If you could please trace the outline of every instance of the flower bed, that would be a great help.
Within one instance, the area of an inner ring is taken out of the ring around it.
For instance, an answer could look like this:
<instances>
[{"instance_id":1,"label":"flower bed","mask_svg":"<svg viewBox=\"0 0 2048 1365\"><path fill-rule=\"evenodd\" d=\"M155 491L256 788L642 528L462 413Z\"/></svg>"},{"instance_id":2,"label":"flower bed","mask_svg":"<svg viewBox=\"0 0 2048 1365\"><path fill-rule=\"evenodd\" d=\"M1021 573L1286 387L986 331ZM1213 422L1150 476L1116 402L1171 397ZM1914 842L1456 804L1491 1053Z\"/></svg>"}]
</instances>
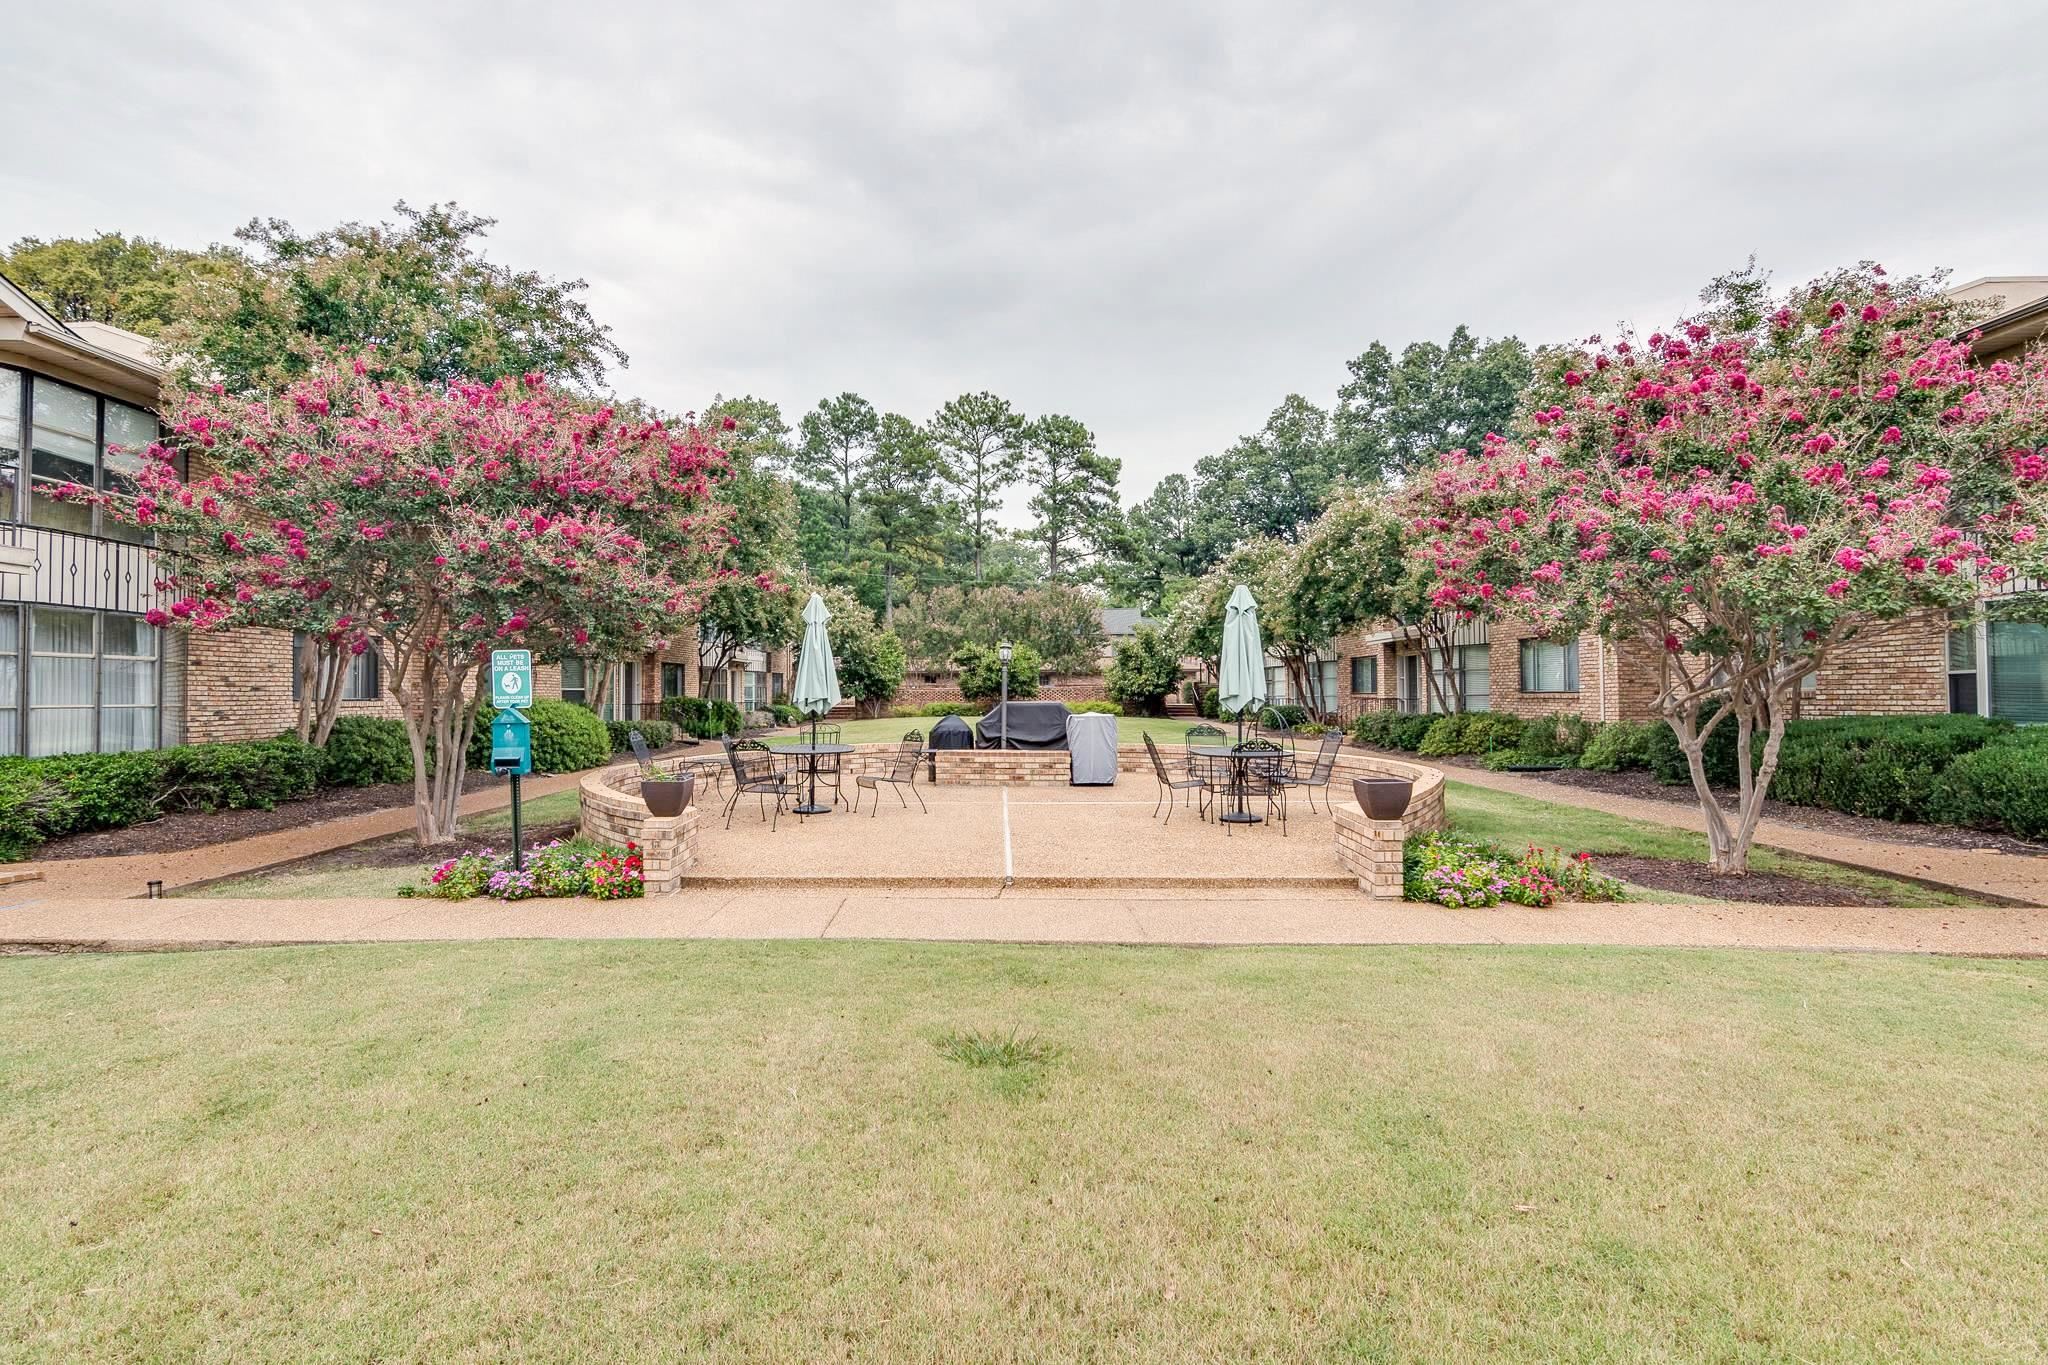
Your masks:
<instances>
[{"instance_id":1,"label":"flower bed","mask_svg":"<svg viewBox=\"0 0 2048 1365\"><path fill-rule=\"evenodd\" d=\"M1589 853L1568 854L1559 849L1544 849L1532 844L1521 855L1456 834L1434 833L1408 840L1404 848L1403 899L1455 907L1484 907L1504 902L1543 908L1560 900L1609 901L1622 899L1621 882L1594 869Z\"/></svg>"},{"instance_id":2,"label":"flower bed","mask_svg":"<svg viewBox=\"0 0 2048 1365\"><path fill-rule=\"evenodd\" d=\"M642 859L636 845L629 843L623 848L581 839L535 845L525 856L523 869L514 871L511 851L499 853L489 848L465 853L444 861L431 872L426 886L401 888L400 894L455 900L485 897L508 901L547 897L586 896L603 901L642 897Z\"/></svg>"}]
</instances>

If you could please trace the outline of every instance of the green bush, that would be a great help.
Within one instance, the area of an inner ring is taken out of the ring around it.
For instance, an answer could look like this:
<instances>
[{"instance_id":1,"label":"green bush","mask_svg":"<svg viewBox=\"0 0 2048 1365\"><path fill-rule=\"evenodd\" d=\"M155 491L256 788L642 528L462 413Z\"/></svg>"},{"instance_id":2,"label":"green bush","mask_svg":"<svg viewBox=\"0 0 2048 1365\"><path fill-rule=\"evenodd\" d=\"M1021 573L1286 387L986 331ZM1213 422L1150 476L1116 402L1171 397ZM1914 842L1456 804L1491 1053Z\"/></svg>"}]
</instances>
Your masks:
<instances>
[{"instance_id":1,"label":"green bush","mask_svg":"<svg viewBox=\"0 0 2048 1365\"><path fill-rule=\"evenodd\" d=\"M627 753L631 750L630 733L638 729L647 746L652 750L663 749L675 742L675 727L668 721L651 719L630 722L620 721L606 722L613 755Z\"/></svg>"},{"instance_id":2,"label":"green bush","mask_svg":"<svg viewBox=\"0 0 2048 1365\"><path fill-rule=\"evenodd\" d=\"M1930 816L1939 822L1985 829L2001 829L2023 837L2048 837L2048 728L2034 728L2004 735L1957 758L1935 781L1928 804Z\"/></svg>"},{"instance_id":3,"label":"green bush","mask_svg":"<svg viewBox=\"0 0 2048 1365\"><path fill-rule=\"evenodd\" d=\"M332 788L350 788L410 781L413 775L413 758L404 725L400 720L366 716L342 716L335 721L325 745L320 785Z\"/></svg>"},{"instance_id":4,"label":"green bush","mask_svg":"<svg viewBox=\"0 0 2048 1365\"><path fill-rule=\"evenodd\" d=\"M1857 717L1788 723L1770 795L1789 803L1815 806L1872 818L1915 821L1933 820L1933 795L1939 779L1960 760L2011 733L2011 724L1972 715L1930 715L1890 717Z\"/></svg>"},{"instance_id":5,"label":"green bush","mask_svg":"<svg viewBox=\"0 0 2048 1365\"><path fill-rule=\"evenodd\" d=\"M1438 717L1424 714L1409 714L1383 710L1365 713L1353 723L1351 734L1353 741L1366 746L1416 753Z\"/></svg>"},{"instance_id":6,"label":"green bush","mask_svg":"<svg viewBox=\"0 0 2048 1365\"><path fill-rule=\"evenodd\" d=\"M982 702L962 701L937 701L928 703L920 707L907 708L901 714L910 717L942 718L948 716L959 716L977 718L988 710L988 706Z\"/></svg>"},{"instance_id":7,"label":"green bush","mask_svg":"<svg viewBox=\"0 0 2048 1365\"><path fill-rule=\"evenodd\" d=\"M1443 756L1459 754L1483 754L1499 749L1510 749L1520 746L1525 723L1518 717L1504 713L1482 712L1463 712L1435 717L1416 749L1422 756Z\"/></svg>"},{"instance_id":8,"label":"green bush","mask_svg":"<svg viewBox=\"0 0 2048 1365\"><path fill-rule=\"evenodd\" d=\"M1676 733L1668 723L1660 721L1653 724L1649 741L1649 767L1658 781L1667 785L1688 785L1691 781L1689 765ZM1737 785L1736 739L1737 727L1732 713L1716 727L1707 740L1702 756L1707 781L1715 788L1731 788ZM1701 708L1701 724L1714 714L1720 703L1717 699L1709 699ZM1754 746L1753 761L1760 757L1761 743Z\"/></svg>"},{"instance_id":9,"label":"green bush","mask_svg":"<svg viewBox=\"0 0 2048 1365\"><path fill-rule=\"evenodd\" d=\"M542 699L534 702L525 712L531 725L532 770L542 773L567 773L600 766L609 761L613 751L608 725L592 709L575 702ZM490 744L489 727L497 712L487 705L480 713L467 757L470 768L481 771L488 767Z\"/></svg>"},{"instance_id":10,"label":"green bush","mask_svg":"<svg viewBox=\"0 0 2048 1365\"><path fill-rule=\"evenodd\" d=\"M1263 727L1293 729L1307 722L1311 717L1310 711L1304 706L1293 704L1268 705L1258 715L1258 723Z\"/></svg>"},{"instance_id":11,"label":"green bush","mask_svg":"<svg viewBox=\"0 0 2048 1365\"><path fill-rule=\"evenodd\" d=\"M958 674L958 684L964 699L995 702L1001 696L1003 667L995 648L979 644L962 644L949 659ZM1042 667L1040 656L1029 644L1013 644L1013 654L1008 673L1008 694L1013 700L1034 698L1038 692Z\"/></svg>"},{"instance_id":12,"label":"green bush","mask_svg":"<svg viewBox=\"0 0 2048 1365\"><path fill-rule=\"evenodd\" d=\"M1580 767L1596 771L1647 771L1651 766L1653 750L1657 742L1655 731L1670 731L1663 721L1649 722L1617 721L1596 726L1580 754Z\"/></svg>"},{"instance_id":13,"label":"green bush","mask_svg":"<svg viewBox=\"0 0 2048 1365\"><path fill-rule=\"evenodd\" d=\"M1067 703L1070 712L1078 714L1101 714L1115 716L1120 716L1124 714L1122 707L1115 701L1101 700L1089 700Z\"/></svg>"},{"instance_id":14,"label":"green bush","mask_svg":"<svg viewBox=\"0 0 2048 1365\"><path fill-rule=\"evenodd\" d=\"M695 738L705 739L737 735L743 730L743 717L738 707L729 701L691 697L669 697L662 702L662 717L681 731Z\"/></svg>"},{"instance_id":15,"label":"green bush","mask_svg":"<svg viewBox=\"0 0 2048 1365\"><path fill-rule=\"evenodd\" d=\"M168 812L274 807L277 803L309 797L317 789L325 761L323 752L288 735L273 740L190 746L143 752L0 759L0 859L18 860L44 840L68 834L128 826Z\"/></svg>"},{"instance_id":16,"label":"green bush","mask_svg":"<svg viewBox=\"0 0 2048 1365\"><path fill-rule=\"evenodd\" d=\"M786 701L775 701L769 708L779 726L793 726L803 724L807 718L800 709Z\"/></svg>"},{"instance_id":17,"label":"green bush","mask_svg":"<svg viewBox=\"0 0 2048 1365\"><path fill-rule=\"evenodd\" d=\"M1515 747L1518 752L1545 760L1577 760L1587 747L1594 727L1578 714L1562 713L1543 717L1531 718L1523 722L1518 742Z\"/></svg>"}]
</instances>

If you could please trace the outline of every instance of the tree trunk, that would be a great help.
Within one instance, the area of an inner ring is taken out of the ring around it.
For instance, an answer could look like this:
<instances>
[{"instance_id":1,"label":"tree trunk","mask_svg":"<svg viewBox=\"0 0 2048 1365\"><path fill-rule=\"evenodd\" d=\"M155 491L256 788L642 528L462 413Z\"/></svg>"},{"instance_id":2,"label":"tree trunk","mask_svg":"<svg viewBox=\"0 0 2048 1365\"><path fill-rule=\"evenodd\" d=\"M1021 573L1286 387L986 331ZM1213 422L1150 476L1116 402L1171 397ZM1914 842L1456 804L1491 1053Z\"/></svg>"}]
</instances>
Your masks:
<instances>
[{"instance_id":1,"label":"tree trunk","mask_svg":"<svg viewBox=\"0 0 2048 1365\"><path fill-rule=\"evenodd\" d=\"M482 704L483 663L453 669L442 660L429 656L420 670L419 681L406 690L417 692L411 701L401 695L408 738L413 755L417 843L423 848L453 844L457 834L458 806L466 773L467 751Z\"/></svg>"},{"instance_id":2,"label":"tree trunk","mask_svg":"<svg viewBox=\"0 0 2048 1365\"><path fill-rule=\"evenodd\" d=\"M1785 724L1785 698L1768 693L1725 702L1702 726L1697 701L1682 706L1666 717L1687 759L1688 772L1702 812L1712 871L1726 875L1745 875L1749 870L1749 860L1755 834L1778 762ZM1727 722L1736 725L1737 799L1732 813L1720 803L1708 782L1703 752L1714 730ZM1766 741L1760 762L1754 760L1754 738L1759 718L1765 721Z\"/></svg>"},{"instance_id":3,"label":"tree trunk","mask_svg":"<svg viewBox=\"0 0 2048 1365\"><path fill-rule=\"evenodd\" d=\"M296 642L294 650L294 663L298 686L297 714L295 732L302 742L324 747L331 733L346 687L348 667L337 644L309 636Z\"/></svg>"}]
</instances>

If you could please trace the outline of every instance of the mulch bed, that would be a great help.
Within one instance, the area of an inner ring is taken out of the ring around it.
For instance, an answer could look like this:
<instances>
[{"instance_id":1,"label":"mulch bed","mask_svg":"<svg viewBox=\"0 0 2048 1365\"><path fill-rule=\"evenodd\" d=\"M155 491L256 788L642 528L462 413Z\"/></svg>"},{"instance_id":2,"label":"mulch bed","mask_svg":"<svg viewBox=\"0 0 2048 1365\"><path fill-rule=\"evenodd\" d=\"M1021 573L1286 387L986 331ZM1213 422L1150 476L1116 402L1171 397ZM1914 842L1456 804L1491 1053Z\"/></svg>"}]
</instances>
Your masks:
<instances>
[{"instance_id":1,"label":"mulch bed","mask_svg":"<svg viewBox=\"0 0 2048 1365\"><path fill-rule=\"evenodd\" d=\"M1959 827L1903 823L1854 816L1812 807L1793 805L1766 798L1763 815L1774 820L1818 832L1898 844L1972 851L1992 851L2028 856L2048 855L2048 843ZM1607 773L1576 769L1518 775L1563 786L1690 807L1698 805L1692 787L1666 785L1644 772ZM1732 803L1732 792L1724 795ZM1459 766L1480 766L1469 762Z\"/></svg>"},{"instance_id":2,"label":"mulch bed","mask_svg":"<svg viewBox=\"0 0 2048 1365\"><path fill-rule=\"evenodd\" d=\"M40 845L31 856L33 860L66 859L182 851L413 804L413 785L409 782L322 791L308 800L283 803L270 810L248 809L213 812L174 812L146 823L125 828L65 836ZM465 793L501 780L487 773L469 773L464 782Z\"/></svg>"},{"instance_id":3,"label":"mulch bed","mask_svg":"<svg viewBox=\"0 0 2048 1365\"><path fill-rule=\"evenodd\" d=\"M1700 862L1627 856L1598 855L1593 866L1634 886L1718 900L1779 905L1861 906L1885 904L1883 900L1851 888L1774 873L1718 874Z\"/></svg>"},{"instance_id":4,"label":"mulch bed","mask_svg":"<svg viewBox=\"0 0 2048 1365\"><path fill-rule=\"evenodd\" d=\"M140 825L61 837L42 844L30 855L32 860L69 859L183 851L414 804L413 786L408 782L358 788L325 790L306 800L284 803L270 810L247 809L216 812L174 812ZM465 775L465 794L505 781L487 772L471 771ZM692 743L661 750L656 757L665 758L698 751L703 747Z\"/></svg>"},{"instance_id":5,"label":"mulch bed","mask_svg":"<svg viewBox=\"0 0 2048 1365\"><path fill-rule=\"evenodd\" d=\"M411 835L400 835L328 851L262 869L261 875L270 876L349 870L397 868L424 869L459 853L489 847L502 852L510 847L510 828L498 828L485 835L465 835L447 850L423 851ZM576 821L532 826L522 829L522 841L525 846L573 838L579 829ZM241 873L235 879L253 874Z\"/></svg>"}]
</instances>

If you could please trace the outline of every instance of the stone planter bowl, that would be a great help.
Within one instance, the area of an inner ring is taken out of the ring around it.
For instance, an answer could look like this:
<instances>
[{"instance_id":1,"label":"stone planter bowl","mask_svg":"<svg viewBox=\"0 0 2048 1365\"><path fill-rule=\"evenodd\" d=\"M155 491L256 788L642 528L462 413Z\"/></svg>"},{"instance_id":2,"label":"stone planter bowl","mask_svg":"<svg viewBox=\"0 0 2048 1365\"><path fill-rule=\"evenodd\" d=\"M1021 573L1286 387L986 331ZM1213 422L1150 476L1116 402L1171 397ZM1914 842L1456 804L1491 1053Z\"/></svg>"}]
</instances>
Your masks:
<instances>
[{"instance_id":1,"label":"stone planter bowl","mask_svg":"<svg viewBox=\"0 0 2048 1365\"><path fill-rule=\"evenodd\" d=\"M1388 777L1361 777L1353 780L1354 796L1360 808L1368 818L1377 821L1398 821L1406 811L1412 795L1413 783L1408 779Z\"/></svg>"},{"instance_id":2,"label":"stone planter bowl","mask_svg":"<svg viewBox=\"0 0 2048 1365\"><path fill-rule=\"evenodd\" d=\"M689 806L694 793L696 774L687 773L675 778L662 780L646 779L642 781L640 794L651 816L662 818L678 816Z\"/></svg>"}]
</instances>

